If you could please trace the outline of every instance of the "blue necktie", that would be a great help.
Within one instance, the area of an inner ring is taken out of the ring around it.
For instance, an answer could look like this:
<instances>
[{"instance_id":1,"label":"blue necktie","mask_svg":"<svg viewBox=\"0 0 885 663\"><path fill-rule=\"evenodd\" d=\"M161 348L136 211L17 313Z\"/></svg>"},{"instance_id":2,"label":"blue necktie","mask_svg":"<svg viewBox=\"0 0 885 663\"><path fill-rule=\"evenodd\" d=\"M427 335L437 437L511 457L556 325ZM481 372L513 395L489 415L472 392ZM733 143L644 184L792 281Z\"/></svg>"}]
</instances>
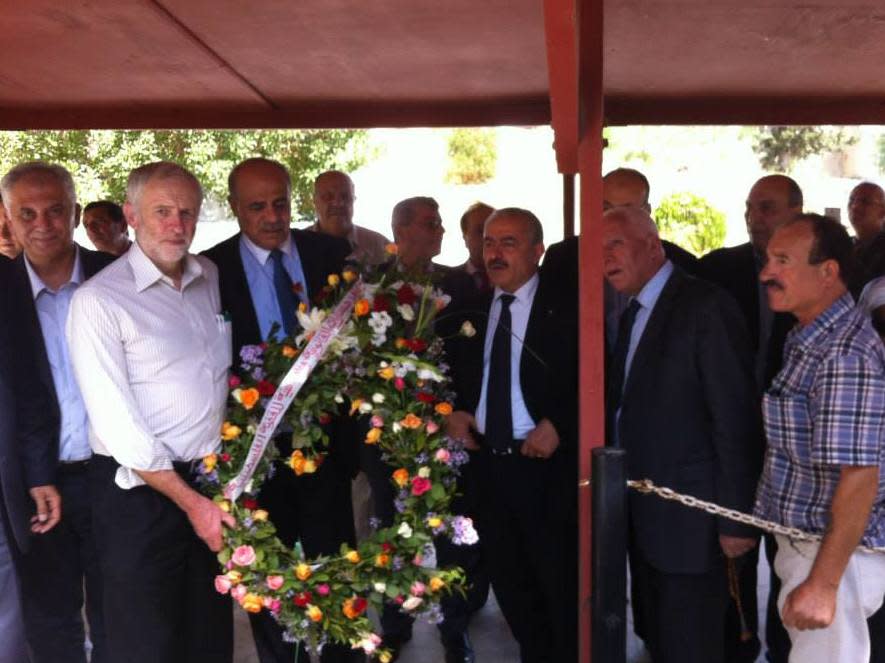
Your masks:
<instances>
[{"instance_id":1,"label":"blue necktie","mask_svg":"<svg viewBox=\"0 0 885 663\"><path fill-rule=\"evenodd\" d=\"M298 304L298 299L293 290L293 284L283 265L283 253L278 249L273 249L270 254L273 264L273 280L282 320L283 328L286 335L291 335L296 326L296 312Z\"/></svg>"},{"instance_id":2,"label":"blue necktie","mask_svg":"<svg viewBox=\"0 0 885 663\"><path fill-rule=\"evenodd\" d=\"M485 436L487 445L492 449L502 451L510 448L513 442L513 432L511 390L511 317L510 306L516 298L510 294L502 294L499 298L501 309L494 335L490 355L487 397Z\"/></svg>"}]
</instances>

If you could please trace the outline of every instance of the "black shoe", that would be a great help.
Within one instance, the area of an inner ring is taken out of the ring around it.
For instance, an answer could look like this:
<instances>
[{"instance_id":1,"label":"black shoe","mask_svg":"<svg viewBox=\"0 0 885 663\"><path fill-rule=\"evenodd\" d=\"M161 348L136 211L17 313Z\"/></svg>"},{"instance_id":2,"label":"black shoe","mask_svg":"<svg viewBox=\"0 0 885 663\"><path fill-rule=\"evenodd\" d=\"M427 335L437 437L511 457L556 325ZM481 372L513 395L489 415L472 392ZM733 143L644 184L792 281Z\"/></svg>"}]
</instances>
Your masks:
<instances>
[{"instance_id":1,"label":"black shoe","mask_svg":"<svg viewBox=\"0 0 885 663\"><path fill-rule=\"evenodd\" d=\"M445 650L445 663L475 663L475 654L468 634L466 631L456 637L442 637L441 640Z\"/></svg>"}]
</instances>

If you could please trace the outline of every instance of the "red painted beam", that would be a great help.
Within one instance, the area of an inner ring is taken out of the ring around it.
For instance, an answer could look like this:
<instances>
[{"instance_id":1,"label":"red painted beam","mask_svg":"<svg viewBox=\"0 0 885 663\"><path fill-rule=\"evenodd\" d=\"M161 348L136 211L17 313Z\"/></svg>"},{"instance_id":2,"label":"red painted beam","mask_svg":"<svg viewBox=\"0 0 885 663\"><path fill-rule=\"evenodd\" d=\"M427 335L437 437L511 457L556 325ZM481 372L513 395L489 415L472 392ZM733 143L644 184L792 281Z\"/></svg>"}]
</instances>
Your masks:
<instances>
[{"instance_id":1,"label":"red painted beam","mask_svg":"<svg viewBox=\"0 0 885 663\"><path fill-rule=\"evenodd\" d=\"M578 136L577 105L578 92L577 87L577 40L575 16L575 0L544 0L544 11L545 35L551 113L551 123L554 130L554 145L559 173L575 174L578 170L577 155Z\"/></svg>"},{"instance_id":2,"label":"red painted beam","mask_svg":"<svg viewBox=\"0 0 885 663\"><path fill-rule=\"evenodd\" d=\"M579 600L580 663L591 663L590 645L591 541L592 532L589 478L591 473L591 449L604 444L604 395L602 253L600 234L602 207L603 51L603 0L577 0L578 54L578 118L579 122L578 167L580 175L580 199L581 233L579 247L579 329L580 337L579 404L580 409L579 504L580 545L579 552Z\"/></svg>"}]
</instances>

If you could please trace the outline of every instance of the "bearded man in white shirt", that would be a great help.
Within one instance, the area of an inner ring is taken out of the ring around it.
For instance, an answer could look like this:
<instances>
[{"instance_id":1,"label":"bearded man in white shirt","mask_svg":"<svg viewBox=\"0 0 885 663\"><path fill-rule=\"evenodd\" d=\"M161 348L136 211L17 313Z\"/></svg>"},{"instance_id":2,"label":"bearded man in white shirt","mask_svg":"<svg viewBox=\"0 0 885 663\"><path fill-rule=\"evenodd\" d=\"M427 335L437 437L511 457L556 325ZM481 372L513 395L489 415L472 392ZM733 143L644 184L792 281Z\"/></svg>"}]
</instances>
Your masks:
<instances>
[{"instance_id":1,"label":"bearded man in white shirt","mask_svg":"<svg viewBox=\"0 0 885 663\"><path fill-rule=\"evenodd\" d=\"M232 517L194 489L191 464L217 449L223 419L231 354L230 326L221 315L217 270L210 260L189 254L202 199L202 190L194 175L176 164L161 161L136 168L129 176L124 214L136 237L129 253L78 289L72 301L67 330L72 362L89 416L89 440L95 456L90 467L95 535L105 582L105 611L111 660L135 663L229 663L233 656L230 600L214 592L211 579L218 571L213 552L221 549L223 527L236 524Z\"/></svg>"}]
</instances>

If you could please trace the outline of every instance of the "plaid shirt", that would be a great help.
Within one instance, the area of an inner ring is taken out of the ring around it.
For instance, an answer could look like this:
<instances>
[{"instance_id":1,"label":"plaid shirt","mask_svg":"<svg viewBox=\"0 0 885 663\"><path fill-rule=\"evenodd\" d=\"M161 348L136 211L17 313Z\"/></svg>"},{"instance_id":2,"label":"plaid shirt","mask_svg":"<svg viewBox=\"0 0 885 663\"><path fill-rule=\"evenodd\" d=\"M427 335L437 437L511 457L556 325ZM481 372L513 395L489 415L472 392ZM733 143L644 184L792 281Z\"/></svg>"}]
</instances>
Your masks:
<instances>
[{"instance_id":1,"label":"plaid shirt","mask_svg":"<svg viewBox=\"0 0 885 663\"><path fill-rule=\"evenodd\" d=\"M846 293L807 326L794 328L787 337L783 368L773 381L763 400L763 411L768 444L762 477L758 488L754 512L758 516L813 533L823 533L829 521L829 511L842 466L880 466L879 489L863 539L864 545L885 546L885 474L882 470L885 459L885 350L864 313L854 307L852 298Z\"/></svg>"}]
</instances>

